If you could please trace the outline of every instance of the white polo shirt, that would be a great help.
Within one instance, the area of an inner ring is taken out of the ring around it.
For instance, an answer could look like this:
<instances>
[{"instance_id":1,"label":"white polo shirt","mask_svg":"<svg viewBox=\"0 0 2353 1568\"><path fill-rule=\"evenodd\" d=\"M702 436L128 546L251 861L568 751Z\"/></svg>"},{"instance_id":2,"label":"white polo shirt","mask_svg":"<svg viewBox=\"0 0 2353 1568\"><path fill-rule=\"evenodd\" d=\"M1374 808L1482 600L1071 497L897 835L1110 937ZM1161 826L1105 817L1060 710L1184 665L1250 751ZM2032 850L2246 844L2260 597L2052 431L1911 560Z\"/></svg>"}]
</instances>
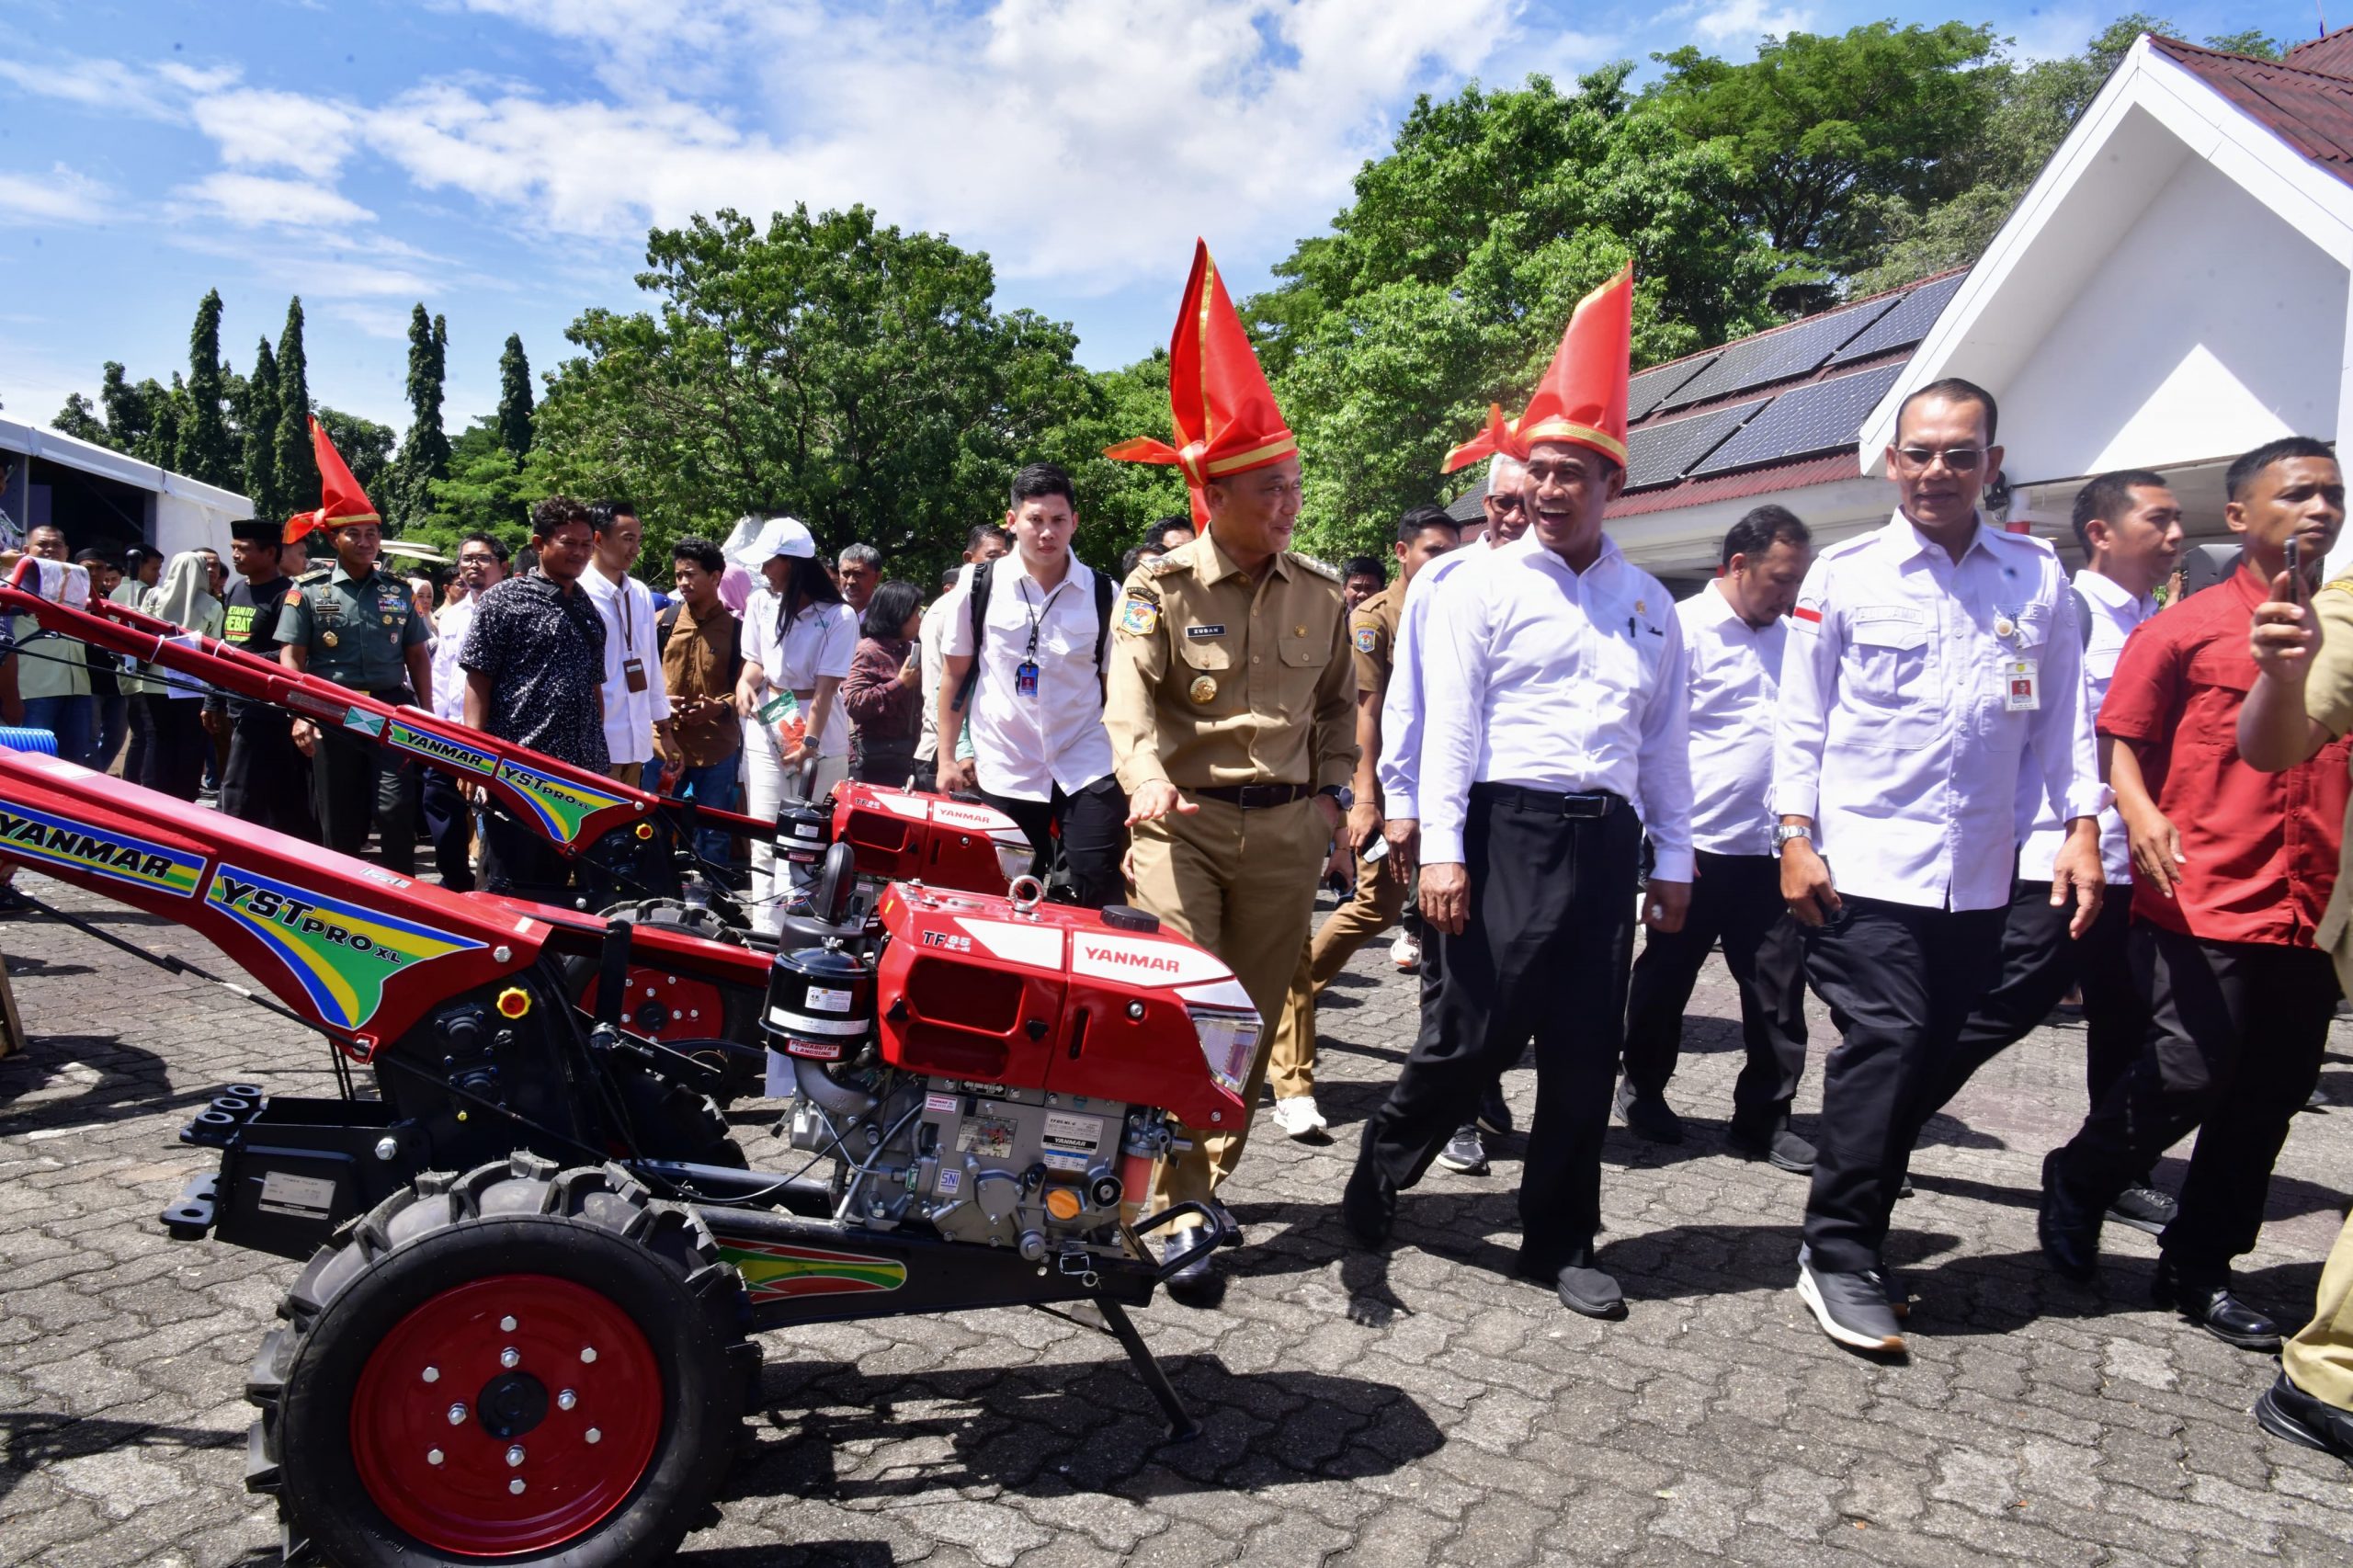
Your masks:
<instances>
[{"instance_id":1,"label":"white polo shirt","mask_svg":"<svg viewBox=\"0 0 2353 1568\"><path fill-rule=\"evenodd\" d=\"M978 679L970 706L969 727L978 786L989 793L1029 801L1050 801L1055 788L1071 796L1111 773L1114 760L1103 719L1103 689L1095 654L1103 632L1096 609L1096 574L1073 557L1060 584L1041 589L1022 566L1017 550L993 562ZM952 658L974 655L969 588L961 583L939 606L942 653ZM1033 631L1040 685L1033 698L1018 694L1017 670L1030 655Z\"/></svg>"},{"instance_id":2,"label":"white polo shirt","mask_svg":"<svg viewBox=\"0 0 2353 1568\"><path fill-rule=\"evenodd\" d=\"M1676 607L1691 667L1688 728L1692 800L1691 835L1694 849L1724 856L1770 856L1775 853L1769 797L1773 763L1773 733L1787 622L1779 618L1763 628L1753 627L1733 608L1718 577Z\"/></svg>"},{"instance_id":3,"label":"white polo shirt","mask_svg":"<svg viewBox=\"0 0 2353 1568\"><path fill-rule=\"evenodd\" d=\"M606 624L605 656L602 682L605 734L609 759L616 766L647 761L654 756L653 731L655 722L672 717L657 642L657 627L649 587L631 576L615 582L593 562L579 579ZM642 662L645 689L630 692L623 661L631 654Z\"/></svg>"},{"instance_id":4,"label":"white polo shirt","mask_svg":"<svg viewBox=\"0 0 2353 1568\"><path fill-rule=\"evenodd\" d=\"M1774 814L1812 818L1815 842L1840 892L1935 909L1982 910L2006 905L2022 829L2017 818L2021 769L2039 767L2048 794L2065 802L2068 817L2096 816L2109 800L2097 775L2074 601L2050 544L1980 524L1957 562L1898 512L1884 528L1824 549L1802 585L1781 668L1773 793ZM2010 707L2008 665L2022 658L2037 665L2037 707Z\"/></svg>"},{"instance_id":5,"label":"white polo shirt","mask_svg":"<svg viewBox=\"0 0 2353 1568\"><path fill-rule=\"evenodd\" d=\"M819 678L847 676L858 638L858 617L843 603L811 604L786 628L780 628L781 599L775 590L763 586L748 596L743 619L743 651L745 661L761 665L767 687L773 690L813 691ZM825 732L815 738L816 750L824 757L847 756L849 727L847 711L836 694Z\"/></svg>"}]
</instances>

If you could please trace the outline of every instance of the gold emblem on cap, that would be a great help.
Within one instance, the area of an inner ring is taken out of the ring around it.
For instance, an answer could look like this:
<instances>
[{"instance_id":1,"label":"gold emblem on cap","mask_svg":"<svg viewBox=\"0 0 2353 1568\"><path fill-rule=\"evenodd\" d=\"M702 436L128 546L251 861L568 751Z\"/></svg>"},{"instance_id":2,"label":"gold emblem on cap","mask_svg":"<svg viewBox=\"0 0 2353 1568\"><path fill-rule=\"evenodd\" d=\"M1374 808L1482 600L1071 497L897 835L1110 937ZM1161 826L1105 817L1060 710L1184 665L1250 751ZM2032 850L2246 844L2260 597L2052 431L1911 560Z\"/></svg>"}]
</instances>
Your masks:
<instances>
[{"instance_id":1,"label":"gold emblem on cap","mask_svg":"<svg viewBox=\"0 0 2353 1568\"><path fill-rule=\"evenodd\" d=\"M322 633L321 641L326 647L333 648L338 645L339 640L338 634L331 630Z\"/></svg>"},{"instance_id":2,"label":"gold emblem on cap","mask_svg":"<svg viewBox=\"0 0 2353 1568\"><path fill-rule=\"evenodd\" d=\"M1204 675L1198 676L1189 684L1188 692L1189 699L1197 704L1206 704L1214 699L1219 688L1215 678Z\"/></svg>"}]
</instances>

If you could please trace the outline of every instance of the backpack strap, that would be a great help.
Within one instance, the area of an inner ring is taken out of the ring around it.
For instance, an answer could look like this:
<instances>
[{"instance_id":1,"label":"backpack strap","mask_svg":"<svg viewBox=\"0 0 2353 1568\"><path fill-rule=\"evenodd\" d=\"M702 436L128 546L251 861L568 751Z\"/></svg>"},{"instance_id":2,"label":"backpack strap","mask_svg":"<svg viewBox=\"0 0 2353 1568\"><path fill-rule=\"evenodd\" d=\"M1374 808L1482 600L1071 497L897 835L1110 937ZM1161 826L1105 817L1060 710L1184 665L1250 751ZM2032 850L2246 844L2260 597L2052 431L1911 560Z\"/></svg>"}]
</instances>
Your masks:
<instances>
[{"instance_id":1,"label":"backpack strap","mask_svg":"<svg viewBox=\"0 0 2353 1568\"><path fill-rule=\"evenodd\" d=\"M984 619L994 572L994 562L974 563L969 574L967 589L973 653L971 663L958 688L956 707L960 712L968 712L982 666L984 643Z\"/></svg>"},{"instance_id":2,"label":"backpack strap","mask_svg":"<svg viewBox=\"0 0 2353 1568\"><path fill-rule=\"evenodd\" d=\"M657 657L666 652L666 646L673 633L682 608L682 602L675 600L661 610L657 616Z\"/></svg>"},{"instance_id":3,"label":"backpack strap","mask_svg":"<svg viewBox=\"0 0 2353 1568\"><path fill-rule=\"evenodd\" d=\"M1107 657L1108 639L1117 588L1105 572L1097 569L1094 573L1094 593L1098 626L1094 656L1099 677L1108 671Z\"/></svg>"}]
</instances>

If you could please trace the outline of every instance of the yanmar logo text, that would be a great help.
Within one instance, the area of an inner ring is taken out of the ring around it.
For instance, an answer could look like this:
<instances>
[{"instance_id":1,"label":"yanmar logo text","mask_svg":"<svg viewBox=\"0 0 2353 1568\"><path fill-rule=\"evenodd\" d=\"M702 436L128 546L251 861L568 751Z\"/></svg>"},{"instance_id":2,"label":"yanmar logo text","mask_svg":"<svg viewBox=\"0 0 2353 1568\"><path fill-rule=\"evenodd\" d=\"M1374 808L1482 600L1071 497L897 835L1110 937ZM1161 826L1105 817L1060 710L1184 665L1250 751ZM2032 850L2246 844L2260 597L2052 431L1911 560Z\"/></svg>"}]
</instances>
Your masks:
<instances>
[{"instance_id":1,"label":"yanmar logo text","mask_svg":"<svg viewBox=\"0 0 2353 1568\"><path fill-rule=\"evenodd\" d=\"M1181 967L1174 957L1137 948L1117 947L1081 942L1082 957L1087 960L1150 973L1175 975Z\"/></svg>"}]
</instances>

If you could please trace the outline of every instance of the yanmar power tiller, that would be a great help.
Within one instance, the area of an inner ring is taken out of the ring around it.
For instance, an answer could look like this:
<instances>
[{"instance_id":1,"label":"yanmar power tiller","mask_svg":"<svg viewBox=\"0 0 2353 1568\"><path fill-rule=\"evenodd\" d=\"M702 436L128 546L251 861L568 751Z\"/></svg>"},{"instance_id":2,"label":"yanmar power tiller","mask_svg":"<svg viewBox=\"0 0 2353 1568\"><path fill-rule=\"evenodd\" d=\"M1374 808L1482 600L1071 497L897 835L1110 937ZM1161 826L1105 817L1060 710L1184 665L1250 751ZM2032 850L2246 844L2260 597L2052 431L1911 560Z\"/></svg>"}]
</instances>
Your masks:
<instances>
[{"instance_id":1,"label":"yanmar power tiller","mask_svg":"<svg viewBox=\"0 0 2353 1568\"><path fill-rule=\"evenodd\" d=\"M342 1097L300 1099L233 1085L182 1133L220 1158L163 1216L174 1233L307 1260L252 1365L248 1486L278 1496L290 1561L316 1551L343 1564L650 1562L674 1548L723 1475L761 1359L752 1334L809 1323L1010 1305L1094 1307L1181 1433L1190 1423L1125 1312L1192 1253L1156 1265L1141 1237L1178 1212L1134 1222L1135 1205L1176 1128L1233 1126L1247 1113L1236 1092L1260 1024L1227 968L1134 910L1092 912L894 882L872 900L840 845L773 956L670 929L440 890L51 758L0 753L0 858L197 929L336 1051ZM801 1171L756 1173L715 1162L711 1119L677 1116L674 1084L650 1069L664 1048L621 1027L618 985L593 1024L574 1007L560 959L587 954L611 977L647 961L733 980L762 976L761 1028ZM1226 1239L1216 1217L1188 1204L1207 1247Z\"/></svg>"}]
</instances>

